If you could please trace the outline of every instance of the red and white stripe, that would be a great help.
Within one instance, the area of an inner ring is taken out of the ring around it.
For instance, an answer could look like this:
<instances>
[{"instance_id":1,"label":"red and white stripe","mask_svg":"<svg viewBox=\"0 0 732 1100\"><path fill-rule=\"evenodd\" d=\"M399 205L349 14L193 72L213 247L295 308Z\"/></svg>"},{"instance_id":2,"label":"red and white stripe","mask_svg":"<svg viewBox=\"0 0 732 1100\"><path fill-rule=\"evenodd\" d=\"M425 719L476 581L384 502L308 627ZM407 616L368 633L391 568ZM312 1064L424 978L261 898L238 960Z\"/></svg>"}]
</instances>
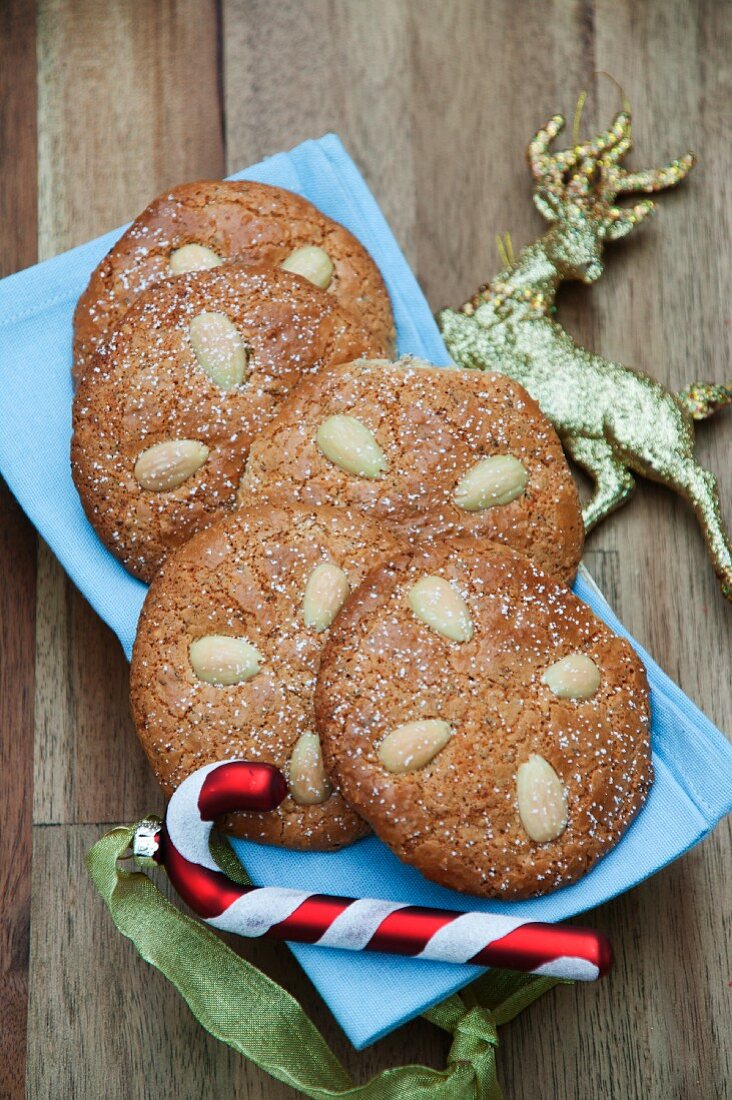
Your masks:
<instances>
[{"instance_id":1,"label":"red and white stripe","mask_svg":"<svg viewBox=\"0 0 732 1100\"><path fill-rule=\"evenodd\" d=\"M187 904L213 927L251 937L268 936L348 950L389 952L422 959L500 967L577 980L594 980L609 971L613 952L605 935L588 929L526 921L519 918L478 912L461 913L369 898L357 899L319 894L289 888L240 886L221 872L209 852L209 838L215 820L223 814L241 810L264 812L275 808L288 792L282 772L268 764L235 761L205 766L184 781L171 798L155 858L164 864L174 887Z\"/></svg>"}]
</instances>

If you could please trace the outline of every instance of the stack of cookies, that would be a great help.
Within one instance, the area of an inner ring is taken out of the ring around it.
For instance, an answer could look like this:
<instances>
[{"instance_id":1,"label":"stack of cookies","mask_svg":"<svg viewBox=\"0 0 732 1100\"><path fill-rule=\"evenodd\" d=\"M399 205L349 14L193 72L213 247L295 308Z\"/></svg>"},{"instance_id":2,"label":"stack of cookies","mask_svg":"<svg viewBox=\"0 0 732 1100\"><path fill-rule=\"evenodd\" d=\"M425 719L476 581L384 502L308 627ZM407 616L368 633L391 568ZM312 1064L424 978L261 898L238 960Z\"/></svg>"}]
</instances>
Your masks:
<instances>
[{"instance_id":1,"label":"stack of cookies","mask_svg":"<svg viewBox=\"0 0 732 1100\"><path fill-rule=\"evenodd\" d=\"M390 355L394 347L394 330L387 291L375 263L352 235L296 195L260 184L222 181L184 185L160 197L140 215L98 267L77 306L74 323L74 378L77 385L73 417L72 470L86 513L107 547L138 577L149 582L168 554L234 504L250 445L298 380L326 366L347 362L361 355Z\"/></svg>"},{"instance_id":2,"label":"stack of cookies","mask_svg":"<svg viewBox=\"0 0 732 1100\"><path fill-rule=\"evenodd\" d=\"M553 427L523 388L502 375L435 367L409 357L392 363L394 332L387 292L373 260L350 234L299 197L261 184L216 182L183 186L160 197L141 215L95 272L76 312L73 472L87 515L108 547L135 575L152 582L140 620L132 663L131 698L137 731L166 795L201 765L231 758L269 761L283 770L290 794L274 813L230 815L220 827L253 840L303 849L336 849L374 830L399 857L443 885L478 895L513 899L545 893L580 878L620 837L646 797L651 781L648 693L644 670L633 650L569 591L582 553L583 529L578 494Z\"/></svg>"}]
</instances>

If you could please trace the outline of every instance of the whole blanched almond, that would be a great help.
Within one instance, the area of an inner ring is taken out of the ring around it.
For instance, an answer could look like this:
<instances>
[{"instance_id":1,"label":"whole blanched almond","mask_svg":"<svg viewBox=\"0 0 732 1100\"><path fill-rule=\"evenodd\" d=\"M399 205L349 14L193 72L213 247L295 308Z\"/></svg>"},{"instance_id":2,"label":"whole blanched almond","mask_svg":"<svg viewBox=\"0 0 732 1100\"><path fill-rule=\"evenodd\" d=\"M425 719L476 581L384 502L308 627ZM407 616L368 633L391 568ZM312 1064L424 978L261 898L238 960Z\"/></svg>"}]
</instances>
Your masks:
<instances>
[{"instance_id":1,"label":"whole blanched almond","mask_svg":"<svg viewBox=\"0 0 732 1100\"><path fill-rule=\"evenodd\" d=\"M281 265L282 269L302 276L315 285L322 289L326 289L332 280L334 269L333 264L327 252L318 246L308 245L294 250Z\"/></svg>"},{"instance_id":2,"label":"whole blanched almond","mask_svg":"<svg viewBox=\"0 0 732 1100\"><path fill-rule=\"evenodd\" d=\"M208 683L228 686L246 681L256 675L260 668L261 655L257 649L243 637L220 635L207 635L192 641L189 650L189 656L192 669L198 678Z\"/></svg>"},{"instance_id":3,"label":"whole blanched almond","mask_svg":"<svg viewBox=\"0 0 732 1100\"><path fill-rule=\"evenodd\" d=\"M453 641L464 642L472 637L473 629L470 613L464 600L448 581L438 576L429 575L421 578L411 587L408 598L411 609L417 617L436 632Z\"/></svg>"},{"instance_id":4,"label":"whole blanched almond","mask_svg":"<svg viewBox=\"0 0 732 1100\"><path fill-rule=\"evenodd\" d=\"M219 255L208 247L195 243L190 243L172 251L169 257L170 268L174 274L183 274L194 271L210 269L221 265L223 261Z\"/></svg>"},{"instance_id":5,"label":"whole blanched almond","mask_svg":"<svg viewBox=\"0 0 732 1100\"><path fill-rule=\"evenodd\" d=\"M332 786L325 772L319 737L314 733L306 733L300 736L290 757L289 770L289 790L294 801L301 805L314 805L324 803L332 794Z\"/></svg>"},{"instance_id":6,"label":"whole blanched almond","mask_svg":"<svg viewBox=\"0 0 732 1100\"><path fill-rule=\"evenodd\" d=\"M223 312L205 311L192 318L189 327L189 335L198 363L213 382L223 389L231 389L241 384L244 378L247 364L247 350L242 337L229 317Z\"/></svg>"},{"instance_id":7,"label":"whole blanched almond","mask_svg":"<svg viewBox=\"0 0 732 1100\"><path fill-rule=\"evenodd\" d=\"M306 626L318 632L326 630L330 625L345 601L349 591L348 579L342 569L329 561L317 566L311 573L306 586L303 603L303 617Z\"/></svg>"},{"instance_id":8,"label":"whole blanched almond","mask_svg":"<svg viewBox=\"0 0 732 1100\"><path fill-rule=\"evenodd\" d=\"M581 653L575 653L569 655L550 666L542 676L542 682L548 686L555 695L561 698L584 699L593 695L598 689L601 677L599 668L589 656Z\"/></svg>"},{"instance_id":9,"label":"whole blanched almond","mask_svg":"<svg viewBox=\"0 0 732 1100\"><path fill-rule=\"evenodd\" d=\"M447 722L436 719L414 721L401 725L388 734L381 742L378 752L379 760L388 772L399 774L419 770L427 764L446 746L452 735L451 726Z\"/></svg>"},{"instance_id":10,"label":"whole blanched almond","mask_svg":"<svg viewBox=\"0 0 732 1100\"><path fill-rule=\"evenodd\" d=\"M519 766L516 781L518 806L520 818L525 831L532 840L539 842L546 842L555 839L563 833L567 824L567 801L566 792L563 782L546 759L537 754L532 754L527 761Z\"/></svg>"},{"instance_id":11,"label":"whole blanched almond","mask_svg":"<svg viewBox=\"0 0 732 1100\"><path fill-rule=\"evenodd\" d=\"M139 456L134 466L134 476L142 488L153 491L165 492L178 488L204 464L209 454L209 448L197 440L165 440L150 447Z\"/></svg>"},{"instance_id":12,"label":"whole blanched almond","mask_svg":"<svg viewBox=\"0 0 732 1100\"><path fill-rule=\"evenodd\" d=\"M463 477L456 486L454 497L455 503L465 511L478 511L498 505L504 505L518 497L524 490L528 481L528 472L521 462L510 455L497 455L484 458L475 464Z\"/></svg>"},{"instance_id":13,"label":"whole blanched almond","mask_svg":"<svg viewBox=\"0 0 732 1100\"><path fill-rule=\"evenodd\" d=\"M350 473L366 478L372 479L377 477L388 468L384 453L371 432L361 421L351 416L337 414L329 417L321 423L316 436L318 446L324 455L336 465Z\"/></svg>"}]
</instances>

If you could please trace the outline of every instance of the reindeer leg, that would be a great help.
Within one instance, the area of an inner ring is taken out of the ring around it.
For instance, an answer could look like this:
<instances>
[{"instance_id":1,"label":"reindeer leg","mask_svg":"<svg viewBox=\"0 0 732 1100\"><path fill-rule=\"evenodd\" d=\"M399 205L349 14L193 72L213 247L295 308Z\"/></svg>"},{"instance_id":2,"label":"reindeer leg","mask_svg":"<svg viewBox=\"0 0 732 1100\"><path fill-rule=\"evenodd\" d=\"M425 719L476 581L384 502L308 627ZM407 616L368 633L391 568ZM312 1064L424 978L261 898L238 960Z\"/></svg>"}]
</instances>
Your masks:
<instances>
[{"instance_id":1,"label":"reindeer leg","mask_svg":"<svg viewBox=\"0 0 732 1100\"><path fill-rule=\"evenodd\" d=\"M693 507L707 544L724 596L732 601L732 550L722 517L717 480L714 474L700 466L695 460L689 460L683 467L681 473L675 477L673 482L665 482L682 493Z\"/></svg>"},{"instance_id":2,"label":"reindeer leg","mask_svg":"<svg viewBox=\"0 0 732 1100\"><path fill-rule=\"evenodd\" d=\"M583 520L588 533L596 524L621 505L631 496L635 488L635 481L630 471L617 457L610 444L604 439L579 436L567 436L562 439L565 448L574 461L589 474L595 485L594 492L590 501L583 510Z\"/></svg>"}]
</instances>

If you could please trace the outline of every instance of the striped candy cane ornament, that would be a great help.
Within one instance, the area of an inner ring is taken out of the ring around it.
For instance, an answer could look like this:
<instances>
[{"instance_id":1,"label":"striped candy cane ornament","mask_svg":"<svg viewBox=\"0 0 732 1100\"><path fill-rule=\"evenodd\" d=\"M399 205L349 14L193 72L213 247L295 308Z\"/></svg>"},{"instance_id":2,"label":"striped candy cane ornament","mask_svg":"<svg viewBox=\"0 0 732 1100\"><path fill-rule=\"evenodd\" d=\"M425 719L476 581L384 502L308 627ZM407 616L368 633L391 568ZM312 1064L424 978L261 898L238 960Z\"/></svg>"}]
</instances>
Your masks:
<instances>
[{"instance_id":1,"label":"striped candy cane ornament","mask_svg":"<svg viewBox=\"0 0 732 1100\"><path fill-rule=\"evenodd\" d=\"M215 820L223 814L243 810L259 812L275 809L288 793L283 773L270 764L234 761L205 766L185 780L171 798L163 828L138 827L133 846L134 855L150 857L163 864L176 891L197 914L213 927L249 937L267 936L353 951L365 950L406 955L421 959L499 967L588 982L606 974L612 963L612 949L605 935L589 929L540 923L494 914L436 909L383 900L332 896L287 888L240 886L221 872L210 854L209 839Z\"/></svg>"}]
</instances>

